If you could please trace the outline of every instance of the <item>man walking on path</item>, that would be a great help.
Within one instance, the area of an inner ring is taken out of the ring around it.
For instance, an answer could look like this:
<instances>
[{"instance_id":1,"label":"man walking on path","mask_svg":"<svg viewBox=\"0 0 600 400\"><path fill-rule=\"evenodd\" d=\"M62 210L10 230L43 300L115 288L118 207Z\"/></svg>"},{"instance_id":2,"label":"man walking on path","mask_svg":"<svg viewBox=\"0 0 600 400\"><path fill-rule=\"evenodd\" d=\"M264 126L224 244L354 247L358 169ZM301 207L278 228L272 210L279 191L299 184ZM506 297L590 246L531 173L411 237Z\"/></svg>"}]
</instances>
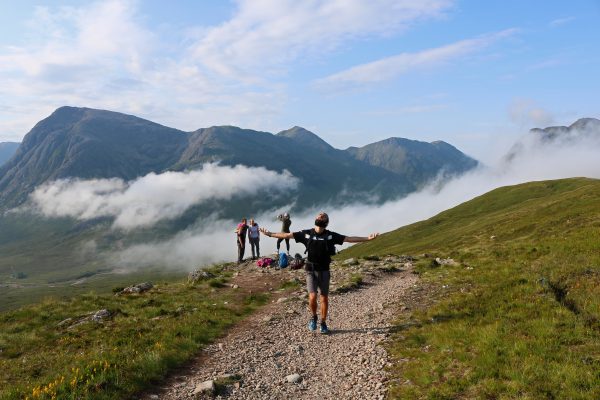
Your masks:
<instances>
[{"instance_id":1,"label":"man walking on path","mask_svg":"<svg viewBox=\"0 0 600 400\"><path fill-rule=\"evenodd\" d=\"M247 221L244 217L238 225L235 231L237 235L238 257L238 264L242 262L245 250L246 237L246 233L248 229Z\"/></svg>"},{"instance_id":2,"label":"man walking on path","mask_svg":"<svg viewBox=\"0 0 600 400\"><path fill-rule=\"evenodd\" d=\"M250 222L248 230L248 238L251 246L252 256L252 260L255 260L256 258L260 258L259 243L260 237L260 233L258 224L253 220L255 219L250 219Z\"/></svg>"},{"instance_id":3,"label":"man walking on path","mask_svg":"<svg viewBox=\"0 0 600 400\"><path fill-rule=\"evenodd\" d=\"M326 322L328 307L328 294L329 288L331 255L335 254L335 245L340 245L344 243L356 243L375 239L379 233L372 234L367 237L350 237L326 230L330 219L326 213L322 212L317 215L314 228L291 233L274 233L263 228L259 230L267 236L282 239L294 238L297 243L303 243L307 249L307 261L305 265L307 285L309 296L309 307L312 317L308 325L309 330L316 331L317 325L317 291L320 291L321 315L320 332L325 334L329 332Z\"/></svg>"}]
</instances>

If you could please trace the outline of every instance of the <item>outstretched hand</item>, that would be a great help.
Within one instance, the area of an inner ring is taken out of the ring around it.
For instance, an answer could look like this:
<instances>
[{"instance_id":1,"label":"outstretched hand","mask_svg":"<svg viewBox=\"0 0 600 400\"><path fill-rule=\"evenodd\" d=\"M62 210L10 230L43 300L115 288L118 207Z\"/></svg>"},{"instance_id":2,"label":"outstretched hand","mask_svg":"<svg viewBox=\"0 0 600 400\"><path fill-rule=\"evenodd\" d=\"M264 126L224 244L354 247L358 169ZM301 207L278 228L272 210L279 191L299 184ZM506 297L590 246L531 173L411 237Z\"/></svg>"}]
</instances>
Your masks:
<instances>
[{"instance_id":1,"label":"outstretched hand","mask_svg":"<svg viewBox=\"0 0 600 400\"><path fill-rule=\"evenodd\" d=\"M268 236L269 232L270 233L266 228L262 227L259 228L259 229L261 233L262 233Z\"/></svg>"},{"instance_id":2,"label":"outstretched hand","mask_svg":"<svg viewBox=\"0 0 600 400\"><path fill-rule=\"evenodd\" d=\"M379 237L379 233L373 233L368 236L368 240L372 240L376 238L378 235Z\"/></svg>"}]
</instances>

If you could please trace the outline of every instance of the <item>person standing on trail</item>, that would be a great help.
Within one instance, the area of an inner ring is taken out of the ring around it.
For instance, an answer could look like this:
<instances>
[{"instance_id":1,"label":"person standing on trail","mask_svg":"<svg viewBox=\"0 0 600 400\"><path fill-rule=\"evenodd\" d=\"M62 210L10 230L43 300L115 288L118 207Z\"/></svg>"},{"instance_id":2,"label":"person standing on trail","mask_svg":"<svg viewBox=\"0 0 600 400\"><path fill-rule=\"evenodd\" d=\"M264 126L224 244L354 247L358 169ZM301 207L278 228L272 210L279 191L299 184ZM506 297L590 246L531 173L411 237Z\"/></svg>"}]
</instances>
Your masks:
<instances>
[{"instance_id":1,"label":"person standing on trail","mask_svg":"<svg viewBox=\"0 0 600 400\"><path fill-rule=\"evenodd\" d=\"M267 236L282 239L294 238L297 243L303 243L307 250L307 260L305 264L307 288L309 295L309 309L312 315L308 325L309 331L317 331L317 291L320 291L320 311L321 317L320 332L324 334L330 333L326 323L328 308L328 294L329 290L331 257L335 252L335 245L340 245L344 243L354 243L372 240L379 235L375 232L367 237L354 237L346 236L327 230L329 218L326 213L322 212L317 215L314 228L291 233L273 233L261 227L261 232Z\"/></svg>"},{"instance_id":2,"label":"person standing on trail","mask_svg":"<svg viewBox=\"0 0 600 400\"><path fill-rule=\"evenodd\" d=\"M281 233L290 233L290 227L292 222L289 213L283 213L285 214L281 214L277 217L282 223ZM290 253L290 247L289 238L288 237L284 238L278 238L276 246L278 255L280 251L280 245L283 240L285 240L286 244L287 252L288 256Z\"/></svg>"},{"instance_id":3,"label":"person standing on trail","mask_svg":"<svg viewBox=\"0 0 600 400\"><path fill-rule=\"evenodd\" d=\"M245 250L246 237L246 233L248 229L247 221L244 217L237 226L235 231L237 235L238 258L238 264L242 262Z\"/></svg>"},{"instance_id":4,"label":"person standing on trail","mask_svg":"<svg viewBox=\"0 0 600 400\"><path fill-rule=\"evenodd\" d=\"M260 233L258 224L253 220L255 219L250 219L250 223L248 229L248 236L249 242L251 246L252 256L252 260L255 260L256 258L260 258L259 243L260 237Z\"/></svg>"}]
</instances>

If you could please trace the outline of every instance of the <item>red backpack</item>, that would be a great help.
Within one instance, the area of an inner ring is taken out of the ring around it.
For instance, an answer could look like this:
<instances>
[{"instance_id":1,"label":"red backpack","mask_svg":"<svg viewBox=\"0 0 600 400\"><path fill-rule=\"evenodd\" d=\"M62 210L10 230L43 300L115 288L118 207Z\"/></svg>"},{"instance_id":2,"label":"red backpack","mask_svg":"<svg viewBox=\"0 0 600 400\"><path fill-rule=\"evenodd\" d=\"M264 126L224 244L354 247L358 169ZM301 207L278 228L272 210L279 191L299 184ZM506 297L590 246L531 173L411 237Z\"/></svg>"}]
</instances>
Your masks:
<instances>
[{"instance_id":1,"label":"red backpack","mask_svg":"<svg viewBox=\"0 0 600 400\"><path fill-rule=\"evenodd\" d=\"M258 261L257 259L256 265L259 267L265 268L271 266L272 262L273 264L273 259L266 257L262 258L261 257Z\"/></svg>"}]
</instances>

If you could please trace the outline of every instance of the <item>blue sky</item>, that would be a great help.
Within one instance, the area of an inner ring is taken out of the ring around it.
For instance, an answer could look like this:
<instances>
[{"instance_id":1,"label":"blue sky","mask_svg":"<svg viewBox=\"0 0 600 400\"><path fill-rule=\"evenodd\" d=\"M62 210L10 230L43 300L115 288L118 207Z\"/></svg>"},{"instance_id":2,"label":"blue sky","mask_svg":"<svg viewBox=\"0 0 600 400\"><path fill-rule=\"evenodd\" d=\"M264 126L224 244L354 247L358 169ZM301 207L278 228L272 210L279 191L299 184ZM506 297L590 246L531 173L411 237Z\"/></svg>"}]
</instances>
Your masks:
<instances>
[{"instance_id":1,"label":"blue sky","mask_svg":"<svg viewBox=\"0 0 600 400\"><path fill-rule=\"evenodd\" d=\"M214 125L233 125L274 132L298 125L310 129L338 148L362 145L392 136L428 141L443 140L484 161L499 155L529 128L571 123L581 117L600 117L599 40L600 1L542 1L364 0L300 1L285 0L205 1L39 1L0 2L0 141L20 141L35 123L62 105L93 107L129 113L187 131Z\"/></svg>"}]
</instances>

